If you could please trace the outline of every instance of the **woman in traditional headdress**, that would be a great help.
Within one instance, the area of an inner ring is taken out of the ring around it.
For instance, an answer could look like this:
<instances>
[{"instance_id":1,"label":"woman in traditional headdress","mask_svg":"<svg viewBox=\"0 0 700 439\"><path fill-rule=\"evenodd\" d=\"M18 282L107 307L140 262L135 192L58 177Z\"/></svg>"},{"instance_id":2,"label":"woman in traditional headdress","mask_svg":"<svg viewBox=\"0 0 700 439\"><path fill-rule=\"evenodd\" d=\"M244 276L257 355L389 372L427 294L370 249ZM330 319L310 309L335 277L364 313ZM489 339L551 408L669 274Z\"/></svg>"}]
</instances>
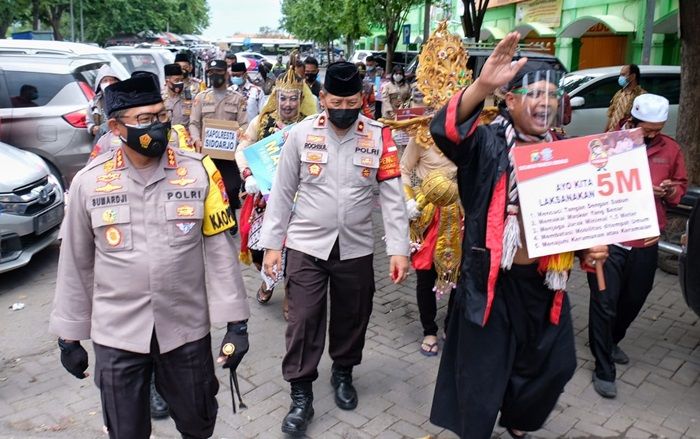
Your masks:
<instances>
[{"instance_id":1,"label":"woman in traditional headdress","mask_svg":"<svg viewBox=\"0 0 700 439\"><path fill-rule=\"evenodd\" d=\"M258 244L263 217L266 205L266 201L260 192L258 185L248 166L243 150L248 146L275 133L288 125L293 124L316 112L316 106L314 98L309 88L304 85L303 79L295 74L292 67L284 75L277 79L275 86L267 102L259 114L250 123L237 148L236 159L239 166L247 195L240 214L241 248L241 260L245 263L252 263L260 270L263 258L264 250ZM268 289L264 281L256 294L259 303L266 304L270 300L273 293L273 288Z\"/></svg>"}]
</instances>

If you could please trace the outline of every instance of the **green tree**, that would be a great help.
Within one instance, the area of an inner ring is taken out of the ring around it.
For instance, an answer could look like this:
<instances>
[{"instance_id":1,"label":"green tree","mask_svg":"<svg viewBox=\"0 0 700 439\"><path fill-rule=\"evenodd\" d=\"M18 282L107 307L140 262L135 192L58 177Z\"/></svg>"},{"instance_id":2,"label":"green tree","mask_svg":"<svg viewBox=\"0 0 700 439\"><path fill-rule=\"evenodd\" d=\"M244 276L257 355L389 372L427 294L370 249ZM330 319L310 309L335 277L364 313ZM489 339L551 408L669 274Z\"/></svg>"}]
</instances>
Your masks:
<instances>
[{"instance_id":1,"label":"green tree","mask_svg":"<svg viewBox=\"0 0 700 439\"><path fill-rule=\"evenodd\" d=\"M427 6L433 1L419 0L362 0L355 3L362 3L367 8L370 19L375 23L384 27L386 34L386 71L390 72L392 67L393 57L401 35L401 27L405 23L410 10L415 7L424 4Z\"/></svg>"},{"instance_id":2,"label":"green tree","mask_svg":"<svg viewBox=\"0 0 700 439\"><path fill-rule=\"evenodd\" d=\"M342 19L342 11L334 0L282 0L282 15L281 26L300 39L313 41L326 47L330 60L330 47L335 39L340 38L342 34L340 30Z\"/></svg>"},{"instance_id":3,"label":"green tree","mask_svg":"<svg viewBox=\"0 0 700 439\"><path fill-rule=\"evenodd\" d=\"M354 41L366 35L370 35L370 8L364 3L351 0L343 0L339 6L341 15L339 32L340 31L345 40L346 46L346 54L349 56L354 46Z\"/></svg>"},{"instance_id":4,"label":"green tree","mask_svg":"<svg viewBox=\"0 0 700 439\"><path fill-rule=\"evenodd\" d=\"M681 45L681 90L678 113L678 119L676 137L685 153L686 165L688 172L689 181L694 184L700 184L700 120L694 112L700 99L700 71L696 68L700 60L700 28L697 24L700 20L700 2L693 0L680 0L679 6Z\"/></svg>"},{"instance_id":5,"label":"green tree","mask_svg":"<svg viewBox=\"0 0 700 439\"><path fill-rule=\"evenodd\" d=\"M30 0L0 0L0 38L5 38L8 30L11 25L17 22L26 21L29 19Z\"/></svg>"},{"instance_id":6,"label":"green tree","mask_svg":"<svg viewBox=\"0 0 700 439\"><path fill-rule=\"evenodd\" d=\"M483 21L490 0L461 0L464 7L464 13L462 17L462 24L465 36L469 38L473 38L476 43L480 40L480 34Z\"/></svg>"}]
</instances>

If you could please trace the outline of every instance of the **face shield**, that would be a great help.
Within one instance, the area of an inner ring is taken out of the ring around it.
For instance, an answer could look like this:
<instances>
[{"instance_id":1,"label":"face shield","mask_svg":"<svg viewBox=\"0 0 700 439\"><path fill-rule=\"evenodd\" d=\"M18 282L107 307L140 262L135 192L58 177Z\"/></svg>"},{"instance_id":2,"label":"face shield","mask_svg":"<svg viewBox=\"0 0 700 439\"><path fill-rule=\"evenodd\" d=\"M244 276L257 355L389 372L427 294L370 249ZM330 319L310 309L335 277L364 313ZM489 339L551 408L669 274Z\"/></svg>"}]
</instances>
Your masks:
<instances>
[{"instance_id":1,"label":"face shield","mask_svg":"<svg viewBox=\"0 0 700 439\"><path fill-rule=\"evenodd\" d=\"M530 135L542 135L550 129L562 125L564 108L563 103L563 90L560 86L561 80L563 76L562 72L551 70L541 70L527 73L517 80L511 87L506 97L506 102L514 122L519 129Z\"/></svg>"}]
</instances>

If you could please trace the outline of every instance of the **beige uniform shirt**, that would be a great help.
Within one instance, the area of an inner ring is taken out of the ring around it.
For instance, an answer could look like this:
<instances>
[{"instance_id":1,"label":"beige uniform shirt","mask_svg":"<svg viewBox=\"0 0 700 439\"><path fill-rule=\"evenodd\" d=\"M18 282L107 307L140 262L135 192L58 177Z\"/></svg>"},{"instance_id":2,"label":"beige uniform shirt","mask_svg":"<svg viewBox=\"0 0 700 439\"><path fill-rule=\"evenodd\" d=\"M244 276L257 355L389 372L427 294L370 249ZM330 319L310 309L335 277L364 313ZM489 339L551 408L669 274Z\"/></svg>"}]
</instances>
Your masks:
<instances>
[{"instance_id":1,"label":"beige uniform shirt","mask_svg":"<svg viewBox=\"0 0 700 439\"><path fill-rule=\"evenodd\" d=\"M171 111L172 113L171 123L174 125L179 124L188 127L190 122L190 116L192 108L192 101L184 99L182 93L178 94L172 95L166 90L163 94L163 99L166 109Z\"/></svg>"},{"instance_id":2,"label":"beige uniform shirt","mask_svg":"<svg viewBox=\"0 0 700 439\"><path fill-rule=\"evenodd\" d=\"M427 149L421 146L411 137L402 155L400 164L403 184L413 187L413 183L410 178L413 172L419 180L423 180L430 172L439 169L443 169L449 176L455 176L457 171L457 166L443 154L440 150L433 146Z\"/></svg>"},{"instance_id":3,"label":"beige uniform shirt","mask_svg":"<svg viewBox=\"0 0 700 439\"><path fill-rule=\"evenodd\" d=\"M190 117L189 131L193 139L203 140L202 135L203 121L209 119L236 121L244 131L248 123L246 110L247 102L245 97L239 93L230 89L224 89L225 91L220 93L211 88L200 93L195 97L192 110Z\"/></svg>"},{"instance_id":4,"label":"beige uniform shirt","mask_svg":"<svg viewBox=\"0 0 700 439\"><path fill-rule=\"evenodd\" d=\"M372 213L375 209L373 193L377 185L384 226L387 255L409 255L408 221L401 186L398 153L388 129L388 139L384 134L381 124L362 115L342 138L337 137L324 112L301 121L291 129L281 153L261 232L261 246L270 249L282 249L284 241L287 247L327 261L336 239L340 244L340 259L344 260L372 254L374 249Z\"/></svg>"},{"instance_id":5,"label":"beige uniform shirt","mask_svg":"<svg viewBox=\"0 0 700 439\"><path fill-rule=\"evenodd\" d=\"M62 338L72 340L92 339L97 344L139 353L148 353L154 329L162 353L204 337L210 330L210 322L227 322L247 319L250 313L233 239L227 230L235 223L225 198L221 178L212 163L198 154L168 148L148 181L134 168L123 151L124 146L96 158L74 178L71 188L71 204L63 224L63 239L59 261L56 290L49 326L50 331ZM218 202L219 209L212 208L210 202Z\"/></svg>"},{"instance_id":6,"label":"beige uniform shirt","mask_svg":"<svg viewBox=\"0 0 700 439\"><path fill-rule=\"evenodd\" d=\"M394 118L396 110L400 108L410 100L410 86L406 83L400 85L400 84L389 82L383 86L381 91L382 97L382 117L387 118Z\"/></svg>"}]
</instances>

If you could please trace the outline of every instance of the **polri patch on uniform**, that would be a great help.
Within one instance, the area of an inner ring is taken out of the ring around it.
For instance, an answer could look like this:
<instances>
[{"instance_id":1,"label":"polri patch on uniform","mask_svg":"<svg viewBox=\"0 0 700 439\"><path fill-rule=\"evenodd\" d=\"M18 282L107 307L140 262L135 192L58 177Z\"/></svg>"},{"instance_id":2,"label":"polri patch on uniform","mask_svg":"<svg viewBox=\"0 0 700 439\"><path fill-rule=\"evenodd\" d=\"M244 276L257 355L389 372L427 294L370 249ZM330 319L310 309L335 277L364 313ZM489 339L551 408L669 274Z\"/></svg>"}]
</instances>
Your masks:
<instances>
[{"instance_id":1,"label":"polri patch on uniform","mask_svg":"<svg viewBox=\"0 0 700 439\"><path fill-rule=\"evenodd\" d=\"M105 237L106 241L109 246L114 247L118 246L122 241L122 235L119 229L115 226L109 226L105 231Z\"/></svg>"},{"instance_id":2,"label":"polri patch on uniform","mask_svg":"<svg viewBox=\"0 0 700 439\"><path fill-rule=\"evenodd\" d=\"M180 231L184 234L187 234L192 230L196 223L194 222L178 222L180 223L176 223L176 225Z\"/></svg>"},{"instance_id":3,"label":"polri patch on uniform","mask_svg":"<svg viewBox=\"0 0 700 439\"><path fill-rule=\"evenodd\" d=\"M95 192L104 193L109 193L118 190L123 189L123 186L115 184L113 184L110 182L102 186L95 188Z\"/></svg>"},{"instance_id":4,"label":"polri patch on uniform","mask_svg":"<svg viewBox=\"0 0 700 439\"><path fill-rule=\"evenodd\" d=\"M322 170L321 166L315 163L308 165L308 168L310 175L315 176L319 176Z\"/></svg>"},{"instance_id":5,"label":"polri patch on uniform","mask_svg":"<svg viewBox=\"0 0 700 439\"><path fill-rule=\"evenodd\" d=\"M112 224L116 222L117 218L117 212L113 209L106 209L102 214L102 219L105 224Z\"/></svg>"}]
</instances>

